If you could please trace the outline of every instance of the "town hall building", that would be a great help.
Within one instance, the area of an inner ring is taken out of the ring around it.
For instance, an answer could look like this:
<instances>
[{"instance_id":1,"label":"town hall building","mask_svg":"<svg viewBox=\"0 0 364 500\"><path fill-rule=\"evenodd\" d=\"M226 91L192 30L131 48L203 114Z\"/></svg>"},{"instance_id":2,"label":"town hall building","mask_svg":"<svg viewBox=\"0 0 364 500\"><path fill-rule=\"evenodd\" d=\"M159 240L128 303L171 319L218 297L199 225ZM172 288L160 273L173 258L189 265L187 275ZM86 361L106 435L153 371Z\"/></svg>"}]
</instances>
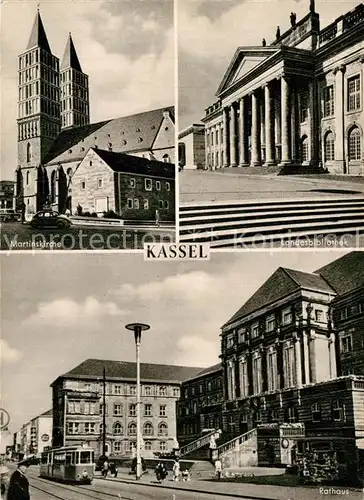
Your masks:
<instances>
[{"instance_id":1,"label":"town hall building","mask_svg":"<svg viewBox=\"0 0 364 500\"><path fill-rule=\"evenodd\" d=\"M282 33L278 25L274 41L268 44L264 38L261 46L244 46L238 47L216 93L218 100L207 108L203 121L205 125L206 168L215 170L224 167L253 167L278 165L282 167L281 173L308 172L314 168L322 167L331 173L360 175L364 174L364 96L363 92L364 66L364 4L360 3L355 9L341 16L322 30L319 15L315 10L314 0L311 0L308 14L296 22L296 15L291 13L290 28Z\"/></svg>"},{"instance_id":2,"label":"town hall building","mask_svg":"<svg viewBox=\"0 0 364 500\"><path fill-rule=\"evenodd\" d=\"M129 116L106 120L96 123L90 123L89 83L88 75L83 72L71 34L68 39L62 61L52 54L41 17L38 10L26 50L19 56L18 73L18 164L15 175L17 208L23 207L29 215L43 208L46 203L61 212L69 211L75 213L76 205L72 200L73 176L90 148L131 155L169 164L172 171L174 162L174 107L155 109ZM119 208L122 215L124 206ZM99 195L103 194L100 188Z\"/></svg>"}]
</instances>

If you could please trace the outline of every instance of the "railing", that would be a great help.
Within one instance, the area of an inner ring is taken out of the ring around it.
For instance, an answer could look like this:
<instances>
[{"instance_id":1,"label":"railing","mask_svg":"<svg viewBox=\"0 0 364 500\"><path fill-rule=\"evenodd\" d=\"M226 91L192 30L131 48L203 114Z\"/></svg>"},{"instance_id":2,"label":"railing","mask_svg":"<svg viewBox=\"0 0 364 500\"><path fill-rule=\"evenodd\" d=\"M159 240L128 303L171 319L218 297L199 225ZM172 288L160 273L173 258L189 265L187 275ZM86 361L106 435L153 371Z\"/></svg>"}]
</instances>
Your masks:
<instances>
[{"instance_id":1,"label":"railing","mask_svg":"<svg viewBox=\"0 0 364 500\"><path fill-rule=\"evenodd\" d=\"M215 430L214 428L214 430L207 434L184 446L179 450L180 454L181 457L185 456L190 453L210 443L211 442L211 438L215 436L216 434L220 434L222 432L219 430Z\"/></svg>"},{"instance_id":2,"label":"railing","mask_svg":"<svg viewBox=\"0 0 364 500\"><path fill-rule=\"evenodd\" d=\"M218 447L218 455L220 456L225 453L233 449L235 449L246 442L249 439L257 435L257 431L256 428L253 429L243 434L238 436Z\"/></svg>"},{"instance_id":3,"label":"railing","mask_svg":"<svg viewBox=\"0 0 364 500\"><path fill-rule=\"evenodd\" d=\"M352 28L354 26L363 20L364 20L364 4L359 4L355 9L344 16L343 23L343 28L344 30Z\"/></svg>"},{"instance_id":4,"label":"railing","mask_svg":"<svg viewBox=\"0 0 364 500\"><path fill-rule=\"evenodd\" d=\"M338 30L338 27L336 22L335 24L329 26L320 33L319 39L320 45L321 45L335 38L337 34Z\"/></svg>"},{"instance_id":5,"label":"railing","mask_svg":"<svg viewBox=\"0 0 364 500\"><path fill-rule=\"evenodd\" d=\"M358 24L364 20L364 4L360 4L353 10L337 19L336 21L320 32L319 38L319 42L320 46L321 46L341 35L344 32L350 29Z\"/></svg>"}]
</instances>

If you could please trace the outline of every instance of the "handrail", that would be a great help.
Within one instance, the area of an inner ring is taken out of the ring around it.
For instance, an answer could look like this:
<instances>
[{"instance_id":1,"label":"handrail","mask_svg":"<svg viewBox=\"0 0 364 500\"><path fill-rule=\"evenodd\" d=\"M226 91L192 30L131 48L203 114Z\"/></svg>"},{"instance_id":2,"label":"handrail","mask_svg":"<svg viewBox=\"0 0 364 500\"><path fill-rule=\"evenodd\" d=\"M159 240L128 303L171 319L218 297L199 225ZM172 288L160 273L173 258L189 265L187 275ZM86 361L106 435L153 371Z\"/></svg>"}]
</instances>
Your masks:
<instances>
[{"instance_id":1,"label":"handrail","mask_svg":"<svg viewBox=\"0 0 364 500\"><path fill-rule=\"evenodd\" d=\"M219 430L215 430L214 428L214 430L207 434L185 445L181 448L180 447L179 453L181 457L186 455L198 449L207 444L211 442L211 437L215 435L216 434L222 432Z\"/></svg>"},{"instance_id":2,"label":"handrail","mask_svg":"<svg viewBox=\"0 0 364 500\"><path fill-rule=\"evenodd\" d=\"M218 447L218 452L219 456L224 453L247 441L249 439L257 434L257 429L255 428L247 432L238 436L227 442Z\"/></svg>"}]
</instances>

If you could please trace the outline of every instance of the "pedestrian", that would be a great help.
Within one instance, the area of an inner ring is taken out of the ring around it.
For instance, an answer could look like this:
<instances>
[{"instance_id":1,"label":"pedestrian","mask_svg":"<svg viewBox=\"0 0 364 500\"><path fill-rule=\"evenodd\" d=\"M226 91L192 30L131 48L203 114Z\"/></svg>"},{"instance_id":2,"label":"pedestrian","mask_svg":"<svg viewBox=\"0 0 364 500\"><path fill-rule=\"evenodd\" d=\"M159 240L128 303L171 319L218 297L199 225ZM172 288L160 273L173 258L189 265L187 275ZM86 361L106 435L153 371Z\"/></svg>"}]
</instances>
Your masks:
<instances>
[{"instance_id":1,"label":"pedestrian","mask_svg":"<svg viewBox=\"0 0 364 500\"><path fill-rule=\"evenodd\" d=\"M7 466L5 464L3 459L1 459L0 462L0 474L1 494L1 498L6 498L2 496L5 494L7 483L8 485L9 479L9 470Z\"/></svg>"},{"instance_id":2,"label":"pedestrian","mask_svg":"<svg viewBox=\"0 0 364 500\"><path fill-rule=\"evenodd\" d=\"M106 478L108 474L109 467L109 463L107 459L106 459L104 463L103 462L102 474L104 478Z\"/></svg>"},{"instance_id":3,"label":"pedestrian","mask_svg":"<svg viewBox=\"0 0 364 500\"><path fill-rule=\"evenodd\" d=\"M14 472L11 477L9 482L9 486L7 496L7 500L30 500L29 487L29 482L25 475L27 469L30 463L26 460L23 460L18 463L18 468Z\"/></svg>"},{"instance_id":4,"label":"pedestrian","mask_svg":"<svg viewBox=\"0 0 364 500\"><path fill-rule=\"evenodd\" d=\"M162 484L167 475L167 471L163 463L164 462L159 462L156 467L155 470L157 481Z\"/></svg>"},{"instance_id":5,"label":"pedestrian","mask_svg":"<svg viewBox=\"0 0 364 500\"><path fill-rule=\"evenodd\" d=\"M156 209L155 214L155 222L157 227L161 226L160 225L160 216L159 211L160 210Z\"/></svg>"},{"instance_id":6,"label":"pedestrian","mask_svg":"<svg viewBox=\"0 0 364 500\"><path fill-rule=\"evenodd\" d=\"M190 475L188 470L186 469L184 470L183 470L181 474L183 482L186 482L190 480Z\"/></svg>"},{"instance_id":7,"label":"pedestrian","mask_svg":"<svg viewBox=\"0 0 364 500\"><path fill-rule=\"evenodd\" d=\"M215 473L218 480L220 480L222 472L222 464L219 458L215 461Z\"/></svg>"},{"instance_id":8,"label":"pedestrian","mask_svg":"<svg viewBox=\"0 0 364 500\"><path fill-rule=\"evenodd\" d=\"M177 458L173 465L173 481L177 482L179 481L180 469L180 464L178 459Z\"/></svg>"}]
</instances>

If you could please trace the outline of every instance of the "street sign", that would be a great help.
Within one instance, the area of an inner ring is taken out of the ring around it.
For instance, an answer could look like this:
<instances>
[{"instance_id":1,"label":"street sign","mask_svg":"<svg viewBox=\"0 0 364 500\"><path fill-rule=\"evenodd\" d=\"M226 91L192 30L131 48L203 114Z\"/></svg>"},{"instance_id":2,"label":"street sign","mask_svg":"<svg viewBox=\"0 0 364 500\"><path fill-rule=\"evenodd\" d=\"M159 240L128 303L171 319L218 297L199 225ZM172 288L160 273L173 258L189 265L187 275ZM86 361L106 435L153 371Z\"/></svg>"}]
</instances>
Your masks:
<instances>
[{"instance_id":1,"label":"street sign","mask_svg":"<svg viewBox=\"0 0 364 500\"><path fill-rule=\"evenodd\" d=\"M9 413L5 410L0 408L0 430L1 430L7 427L10 421L10 417Z\"/></svg>"}]
</instances>

